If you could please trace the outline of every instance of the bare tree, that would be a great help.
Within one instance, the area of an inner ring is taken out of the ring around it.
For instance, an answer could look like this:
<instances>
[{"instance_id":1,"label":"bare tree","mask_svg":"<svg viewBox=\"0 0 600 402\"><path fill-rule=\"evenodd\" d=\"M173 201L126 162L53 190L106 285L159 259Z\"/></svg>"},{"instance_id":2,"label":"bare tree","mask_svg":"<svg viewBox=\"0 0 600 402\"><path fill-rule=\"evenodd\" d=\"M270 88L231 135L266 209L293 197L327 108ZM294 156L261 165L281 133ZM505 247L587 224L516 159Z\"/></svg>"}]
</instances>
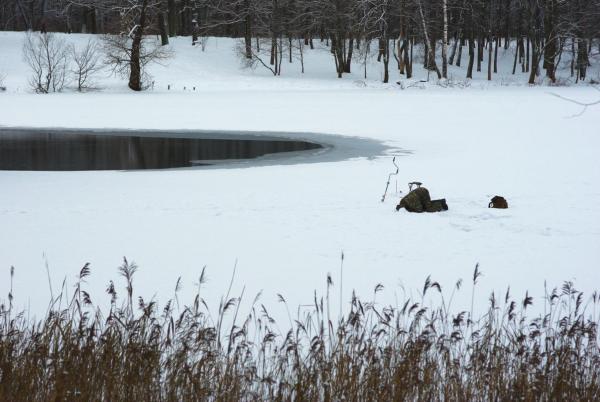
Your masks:
<instances>
[{"instance_id":1,"label":"bare tree","mask_svg":"<svg viewBox=\"0 0 600 402\"><path fill-rule=\"evenodd\" d=\"M90 39L84 47L79 50L73 45L70 46L70 51L74 66L71 70L72 74L74 74L77 84L77 88L80 92L93 86L93 76L102 69L101 63L100 62L99 47L95 40Z\"/></svg>"},{"instance_id":2,"label":"bare tree","mask_svg":"<svg viewBox=\"0 0 600 402\"><path fill-rule=\"evenodd\" d=\"M204 0L202 4L205 9L210 13L211 21L202 29L206 30L225 27L232 27L242 25L240 34L244 39L244 55L248 60L254 57L252 51L252 41L253 35L259 36L260 34L264 34L265 25L269 19L269 10L273 3L267 0L230 0L226 1L216 0Z\"/></svg>"},{"instance_id":3,"label":"bare tree","mask_svg":"<svg viewBox=\"0 0 600 402\"><path fill-rule=\"evenodd\" d=\"M104 55L104 64L108 65L114 73L129 79L129 87L133 90L140 91L149 87L150 83L150 76L147 71L147 66L153 62L158 62L163 61L171 57L171 51L149 38L142 38L139 43L138 47L134 47L132 39L125 35L105 35L102 39L102 44Z\"/></svg>"},{"instance_id":4,"label":"bare tree","mask_svg":"<svg viewBox=\"0 0 600 402\"><path fill-rule=\"evenodd\" d=\"M389 83L389 72L390 50L391 31L390 27L393 19L398 20L397 16L393 16L393 8L395 4L394 0L368 0L367 4L362 4L363 16L360 21L361 31L366 38L377 37L379 46L378 57L378 61L383 61L384 72L383 75L383 83Z\"/></svg>"},{"instance_id":5,"label":"bare tree","mask_svg":"<svg viewBox=\"0 0 600 402\"><path fill-rule=\"evenodd\" d=\"M430 35L429 33L427 20L426 20L423 8L422 0L417 0L419 12L420 17L426 46L427 50L426 54L427 64L427 68L430 69L435 70L438 78L439 79L443 78L437 66L435 59L435 50L434 41L430 40Z\"/></svg>"},{"instance_id":6,"label":"bare tree","mask_svg":"<svg viewBox=\"0 0 600 402\"><path fill-rule=\"evenodd\" d=\"M23 47L23 56L33 73L29 82L32 89L38 93L45 93L61 91L66 83L68 63L68 53L64 40L59 39L50 33L42 33L38 34L28 34Z\"/></svg>"},{"instance_id":7,"label":"bare tree","mask_svg":"<svg viewBox=\"0 0 600 402\"><path fill-rule=\"evenodd\" d=\"M412 61L411 54L412 44L409 37L411 25L409 17L408 0L399 0L399 11L398 9L399 25L398 50L399 70L400 74L406 74L406 78L412 78Z\"/></svg>"},{"instance_id":8,"label":"bare tree","mask_svg":"<svg viewBox=\"0 0 600 402\"><path fill-rule=\"evenodd\" d=\"M261 66L271 72L275 76L280 75L279 64L270 64L269 59L273 53L273 49L271 47L272 43L272 39L263 39L257 38L257 44L256 48L250 47L250 58L247 58L247 54L246 52L248 49L245 45L237 47L237 53L241 56L244 67L254 69L258 66ZM276 52L280 54L280 51Z\"/></svg>"},{"instance_id":9,"label":"bare tree","mask_svg":"<svg viewBox=\"0 0 600 402\"><path fill-rule=\"evenodd\" d=\"M145 36L147 30L151 25L151 18L159 14L160 2L150 2L150 0L127 0L124 4L120 0L116 0L119 2L111 9L118 10L122 16L124 29L119 35L104 35L103 40L103 46L105 54L105 62L112 67L113 71L129 78L129 88L135 91L140 91L149 86L149 80L146 68L148 64L167 59L171 56L171 51L153 38Z\"/></svg>"}]
</instances>

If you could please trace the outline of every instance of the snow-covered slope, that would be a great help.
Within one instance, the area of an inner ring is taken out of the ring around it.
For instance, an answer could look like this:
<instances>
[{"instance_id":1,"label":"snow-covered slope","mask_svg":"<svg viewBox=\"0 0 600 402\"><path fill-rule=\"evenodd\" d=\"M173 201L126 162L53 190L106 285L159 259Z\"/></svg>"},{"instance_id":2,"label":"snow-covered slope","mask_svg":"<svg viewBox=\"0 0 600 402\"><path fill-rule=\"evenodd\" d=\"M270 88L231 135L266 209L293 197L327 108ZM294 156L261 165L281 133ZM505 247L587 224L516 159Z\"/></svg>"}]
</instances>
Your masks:
<instances>
[{"instance_id":1,"label":"snow-covered slope","mask_svg":"<svg viewBox=\"0 0 600 402\"><path fill-rule=\"evenodd\" d=\"M589 86L539 87L488 85L480 76L466 89L425 85L404 90L377 82L380 67L373 61L370 80L363 82L359 64L354 75L336 80L329 54L322 50L307 53L306 75L285 73L298 65L284 67L283 77L270 77L267 71L242 70L234 52L234 40L210 38L205 53L190 46L187 38L174 40L175 58L166 66L153 67L154 91L131 94L117 77L99 78L100 91L81 94L68 90L61 94L37 95L27 92L27 71L20 57L22 34L0 32L0 69L6 73L7 92L0 94L0 126L243 130L313 132L367 137L383 141L391 150L375 159L356 159L339 162L230 169L117 172L0 172L0 299L9 292L9 266L15 265L14 294L19 305L38 310L46 305L49 295L45 264L46 257L55 293L65 276L70 284L84 262L93 264L89 286L96 301L109 300L101 294L124 256L140 264L135 291L164 300L171 295L179 275L189 296L204 265L210 278L203 295L214 303L227 289L236 259L234 294L246 286L246 296L264 289L263 301L272 307L279 292L294 306L312 303L312 290L324 291L326 274L331 272L338 291L342 251L344 299L354 290L368 298L376 284L383 283L387 290L380 300L394 303L405 292L416 293L429 273L448 290L459 277L468 280L477 261L484 273L475 297L484 302L492 289L502 292L510 285L513 293L524 294L527 288L540 304L545 279L550 287L570 279L585 292L598 288L600 255L600 161L599 108L591 108L578 118L569 118L582 109L551 94L587 101L595 100L600 93ZM393 211L401 190L412 180L422 180L436 198L446 197L451 210L438 214L416 215ZM396 148L412 152L399 157L400 172L385 203L380 202ZM487 201L495 194L507 197L509 210L488 210ZM454 299L458 309L470 303L470 290ZM500 65L509 77L510 53ZM74 35L66 39L82 44L88 38Z\"/></svg>"}]
</instances>

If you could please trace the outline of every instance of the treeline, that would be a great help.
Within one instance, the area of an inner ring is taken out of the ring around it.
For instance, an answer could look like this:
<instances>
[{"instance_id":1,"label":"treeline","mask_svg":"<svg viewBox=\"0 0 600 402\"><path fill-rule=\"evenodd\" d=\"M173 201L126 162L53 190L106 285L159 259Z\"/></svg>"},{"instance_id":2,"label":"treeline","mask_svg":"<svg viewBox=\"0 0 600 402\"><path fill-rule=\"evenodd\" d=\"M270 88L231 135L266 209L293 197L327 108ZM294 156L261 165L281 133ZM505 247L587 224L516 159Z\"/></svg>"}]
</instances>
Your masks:
<instances>
[{"instance_id":1,"label":"treeline","mask_svg":"<svg viewBox=\"0 0 600 402\"><path fill-rule=\"evenodd\" d=\"M350 72L352 60L369 48L372 43L378 43L377 56L384 65L384 82L389 81L389 63L393 60L402 74L411 78L415 43L424 51L424 66L440 78L448 78L448 65L466 65L466 78L472 78L473 70L487 69L488 80L498 71L498 48L517 46L511 72L529 73L529 83L534 83L536 76L543 74L554 83L558 64L562 60L571 60L571 74L578 80L585 80L592 52L600 52L600 0L3 0L0 4L0 28L7 30L29 30L102 33L120 33L132 37L136 34L160 34L165 45L172 36L192 36L195 44L199 36L229 36L244 39L243 57L261 63L276 75L281 74L281 60L299 58L303 62L303 47L313 47L316 39L330 48L338 77ZM442 54L436 62L435 54Z\"/></svg>"}]
</instances>

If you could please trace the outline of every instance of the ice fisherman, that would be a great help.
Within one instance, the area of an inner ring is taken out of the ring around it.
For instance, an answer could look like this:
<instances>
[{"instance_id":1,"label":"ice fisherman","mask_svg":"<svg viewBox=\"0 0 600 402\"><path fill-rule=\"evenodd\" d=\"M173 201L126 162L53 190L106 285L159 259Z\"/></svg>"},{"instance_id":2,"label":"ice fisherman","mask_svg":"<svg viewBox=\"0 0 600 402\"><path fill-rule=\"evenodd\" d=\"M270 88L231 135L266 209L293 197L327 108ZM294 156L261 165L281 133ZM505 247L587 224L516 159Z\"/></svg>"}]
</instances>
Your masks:
<instances>
[{"instance_id":1,"label":"ice fisherman","mask_svg":"<svg viewBox=\"0 0 600 402\"><path fill-rule=\"evenodd\" d=\"M425 187L419 187L414 190L410 191L406 196L402 198L400 202L396 207L396 211L398 211L402 208L404 208L409 212L421 213L424 212L439 212L449 210L445 199L431 200L429 192Z\"/></svg>"}]
</instances>

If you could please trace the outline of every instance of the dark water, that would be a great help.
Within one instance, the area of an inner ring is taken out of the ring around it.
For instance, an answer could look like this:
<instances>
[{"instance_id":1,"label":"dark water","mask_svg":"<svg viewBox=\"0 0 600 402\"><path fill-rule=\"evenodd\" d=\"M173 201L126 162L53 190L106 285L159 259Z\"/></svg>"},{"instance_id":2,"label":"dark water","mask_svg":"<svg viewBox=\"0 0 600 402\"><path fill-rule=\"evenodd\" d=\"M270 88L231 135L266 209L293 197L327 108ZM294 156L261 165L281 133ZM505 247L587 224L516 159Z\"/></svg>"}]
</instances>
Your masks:
<instances>
[{"instance_id":1,"label":"dark water","mask_svg":"<svg viewBox=\"0 0 600 402\"><path fill-rule=\"evenodd\" d=\"M253 139L249 140L235 139L181 138L151 136L104 135L46 132L0 132L0 170L68 171L73 170L116 170L176 168L210 164L217 160L240 159L250 159L273 153L300 151L316 149L322 146L309 142L266 139Z\"/></svg>"}]
</instances>

